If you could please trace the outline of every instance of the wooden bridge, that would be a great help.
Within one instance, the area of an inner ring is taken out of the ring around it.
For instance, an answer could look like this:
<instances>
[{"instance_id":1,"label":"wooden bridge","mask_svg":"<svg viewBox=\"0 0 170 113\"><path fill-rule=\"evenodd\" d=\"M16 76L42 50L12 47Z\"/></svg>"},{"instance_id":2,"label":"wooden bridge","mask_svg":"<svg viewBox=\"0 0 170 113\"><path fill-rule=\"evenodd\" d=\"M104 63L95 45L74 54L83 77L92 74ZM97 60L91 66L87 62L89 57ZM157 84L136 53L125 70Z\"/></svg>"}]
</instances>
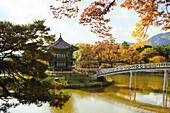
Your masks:
<instances>
[{"instance_id":1,"label":"wooden bridge","mask_svg":"<svg viewBox=\"0 0 170 113\"><path fill-rule=\"evenodd\" d=\"M163 70L164 72L164 76L163 91L165 91L168 87L168 72L170 69L170 62L164 62L160 63L153 63L139 64L129 65L121 66L113 68L104 69L98 70L97 74L94 76L99 77L110 75L125 73L130 73L130 84L129 88L131 88L132 80L132 76L134 73L135 77L135 87L136 85L136 72L147 71Z\"/></svg>"}]
</instances>

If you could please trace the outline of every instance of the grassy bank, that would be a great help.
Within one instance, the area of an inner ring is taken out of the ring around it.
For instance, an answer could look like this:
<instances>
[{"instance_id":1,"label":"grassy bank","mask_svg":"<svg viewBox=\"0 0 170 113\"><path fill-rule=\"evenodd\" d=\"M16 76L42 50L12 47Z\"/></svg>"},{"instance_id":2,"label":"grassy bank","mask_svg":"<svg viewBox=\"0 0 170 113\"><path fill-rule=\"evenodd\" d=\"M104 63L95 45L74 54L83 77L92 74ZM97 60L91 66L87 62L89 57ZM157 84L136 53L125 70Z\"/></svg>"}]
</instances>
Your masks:
<instances>
[{"instance_id":1,"label":"grassy bank","mask_svg":"<svg viewBox=\"0 0 170 113\"><path fill-rule=\"evenodd\" d=\"M61 81L59 82L65 81L68 85L64 88L73 88L71 89L80 88L84 88L89 87L87 88L92 87L98 87L107 86L112 84L112 79L108 77L105 77L101 79L92 78L88 77L58 77L57 76L56 81Z\"/></svg>"}]
</instances>

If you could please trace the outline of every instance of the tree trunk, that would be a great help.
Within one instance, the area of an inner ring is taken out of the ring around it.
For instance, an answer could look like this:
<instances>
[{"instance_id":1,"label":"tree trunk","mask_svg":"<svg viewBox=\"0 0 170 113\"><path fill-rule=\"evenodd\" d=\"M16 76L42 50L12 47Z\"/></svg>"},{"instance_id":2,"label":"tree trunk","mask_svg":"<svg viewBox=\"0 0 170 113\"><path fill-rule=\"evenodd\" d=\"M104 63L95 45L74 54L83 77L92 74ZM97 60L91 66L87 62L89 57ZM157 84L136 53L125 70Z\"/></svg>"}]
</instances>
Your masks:
<instances>
[{"instance_id":1,"label":"tree trunk","mask_svg":"<svg viewBox=\"0 0 170 113\"><path fill-rule=\"evenodd\" d=\"M0 85L3 89L7 95L11 95L10 94L8 90L5 86L1 81L0 79Z\"/></svg>"},{"instance_id":2,"label":"tree trunk","mask_svg":"<svg viewBox=\"0 0 170 113\"><path fill-rule=\"evenodd\" d=\"M101 66L101 62L99 62L99 66Z\"/></svg>"}]
</instances>

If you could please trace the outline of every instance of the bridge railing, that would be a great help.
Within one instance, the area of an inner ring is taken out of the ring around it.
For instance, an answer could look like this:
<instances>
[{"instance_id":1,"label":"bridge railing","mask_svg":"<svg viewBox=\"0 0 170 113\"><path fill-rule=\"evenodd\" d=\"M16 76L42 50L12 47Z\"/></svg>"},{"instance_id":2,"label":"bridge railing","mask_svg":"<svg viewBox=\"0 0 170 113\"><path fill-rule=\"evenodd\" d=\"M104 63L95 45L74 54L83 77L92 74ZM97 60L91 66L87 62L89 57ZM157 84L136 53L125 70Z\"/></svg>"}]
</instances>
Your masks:
<instances>
[{"instance_id":1,"label":"bridge railing","mask_svg":"<svg viewBox=\"0 0 170 113\"><path fill-rule=\"evenodd\" d=\"M148 69L165 68L167 67L170 68L170 62L163 62L159 63L153 63L139 64L130 65L120 66L113 68L103 69L99 70L98 74L108 73L115 72L125 71L132 70Z\"/></svg>"}]
</instances>

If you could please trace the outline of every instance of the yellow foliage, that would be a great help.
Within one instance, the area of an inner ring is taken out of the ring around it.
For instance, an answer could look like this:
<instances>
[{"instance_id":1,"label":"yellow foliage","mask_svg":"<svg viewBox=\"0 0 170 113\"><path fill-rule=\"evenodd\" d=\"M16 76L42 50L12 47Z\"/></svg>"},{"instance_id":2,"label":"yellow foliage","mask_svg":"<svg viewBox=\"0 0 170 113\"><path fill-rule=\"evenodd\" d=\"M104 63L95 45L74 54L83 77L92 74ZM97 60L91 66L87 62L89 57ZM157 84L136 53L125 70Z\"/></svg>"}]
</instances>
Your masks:
<instances>
[{"instance_id":1,"label":"yellow foliage","mask_svg":"<svg viewBox=\"0 0 170 113\"><path fill-rule=\"evenodd\" d=\"M141 47L141 48L145 46L146 45L150 45L152 43L149 41L140 41L138 42L133 45L130 46L134 49L135 49L139 47ZM141 40L139 39L138 39L136 40Z\"/></svg>"}]
</instances>

